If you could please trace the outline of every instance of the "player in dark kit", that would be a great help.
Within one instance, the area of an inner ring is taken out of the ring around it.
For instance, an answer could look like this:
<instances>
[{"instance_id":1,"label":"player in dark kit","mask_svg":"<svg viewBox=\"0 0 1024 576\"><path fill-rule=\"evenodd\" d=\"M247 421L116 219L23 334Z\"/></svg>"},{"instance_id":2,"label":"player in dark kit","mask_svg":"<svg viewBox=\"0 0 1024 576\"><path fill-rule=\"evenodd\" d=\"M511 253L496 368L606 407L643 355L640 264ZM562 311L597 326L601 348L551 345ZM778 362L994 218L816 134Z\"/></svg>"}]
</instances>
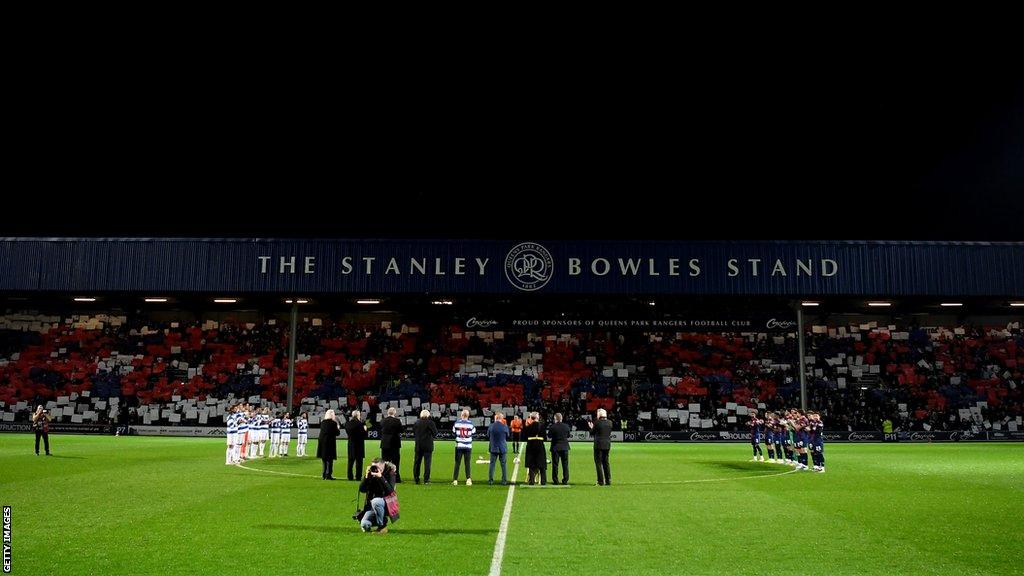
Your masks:
<instances>
[{"instance_id":1,"label":"player in dark kit","mask_svg":"<svg viewBox=\"0 0 1024 576\"><path fill-rule=\"evenodd\" d=\"M763 421L759 419L757 409L750 411L749 421L753 456L751 461L759 461L763 462L764 458L762 450L760 446L761 440Z\"/></svg>"},{"instance_id":2,"label":"player in dark kit","mask_svg":"<svg viewBox=\"0 0 1024 576\"><path fill-rule=\"evenodd\" d=\"M775 456L774 445L775 441L774 414L771 412L766 412L763 423L764 435L764 440L769 457L768 462L775 463Z\"/></svg>"},{"instance_id":3,"label":"player in dark kit","mask_svg":"<svg viewBox=\"0 0 1024 576\"><path fill-rule=\"evenodd\" d=\"M773 414L771 426L774 432L774 441L777 463L785 464L783 446L785 438L786 432L785 426L779 414Z\"/></svg>"},{"instance_id":4,"label":"player in dark kit","mask_svg":"<svg viewBox=\"0 0 1024 576\"><path fill-rule=\"evenodd\" d=\"M796 462L793 451L793 428L796 415L795 410L791 409L784 413L784 418L780 421L782 432L782 441L785 458L785 463L792 466L796 466Z\"/></svg>"},{"instance_id":5,"label":"player in dark kit","mask_svg":"<svg viewBox=\"0 0 1024 576\"><path fill-rule=\"evenodd\" d=\"M797 470L806 470L808 461L807 450L809 443L809 436L808 432L809 424L809 420L805 414L798 412L794 422L794 428L796 439L795 443L797 454Z\"/></svg>"},{"instance_id":6,"label":"player in dark kit","mask_svg":"<svg viewBox=\"0 0 1024 576\"><path fill-rule=\"evenodd\" d=\"M813 460L813 471L821 473L825 473L825 463L823 449L823 432L824 426L819 413L815 412L810 412L809 437L811 452Z\"/></svg>"}]
</instances>

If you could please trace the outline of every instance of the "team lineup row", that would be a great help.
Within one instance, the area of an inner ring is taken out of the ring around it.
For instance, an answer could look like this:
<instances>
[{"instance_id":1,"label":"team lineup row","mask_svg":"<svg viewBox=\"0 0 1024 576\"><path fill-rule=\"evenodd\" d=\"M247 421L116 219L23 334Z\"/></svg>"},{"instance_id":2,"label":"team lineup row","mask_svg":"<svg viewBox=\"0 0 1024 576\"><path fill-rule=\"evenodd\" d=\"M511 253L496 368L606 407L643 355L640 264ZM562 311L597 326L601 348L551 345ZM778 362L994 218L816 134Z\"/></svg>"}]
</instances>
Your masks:
<instances>
[{"instance_id":1,"label":"team lineup row","mask_svg":"<svg viewBox=\"0 0 1024 576\"><path fill-rule=\"evenodd\" d=\"M255 408L247 404L236 405L226 417L226 430L227 448L225 465L238 464L245 460L264 457L266 445L269 439L270 445L269 457L288 457L293 422L290 413L272 414L269 408ZM303 411L295 422L298 430L296 456L305 456L308 437L308 414Z\"/></svg>"},{"instance_id":2,"label":"team lineup row","mask_svg":"<svg viewBox=\"0 0 1024 576\"><path fill-rule=\"evenodd\" d=\"M763 419L759 417L757 410L752 410L749 422L753 455L752 461L766 461L760 445L764 443L768 452L769 462L789 464L799 470L808 470L808 448L813 460L813 471L821 473L825 472L824 444L824 425L819 412L790 409L780 413L767 412Z\"/></svg>"}]
</instances>

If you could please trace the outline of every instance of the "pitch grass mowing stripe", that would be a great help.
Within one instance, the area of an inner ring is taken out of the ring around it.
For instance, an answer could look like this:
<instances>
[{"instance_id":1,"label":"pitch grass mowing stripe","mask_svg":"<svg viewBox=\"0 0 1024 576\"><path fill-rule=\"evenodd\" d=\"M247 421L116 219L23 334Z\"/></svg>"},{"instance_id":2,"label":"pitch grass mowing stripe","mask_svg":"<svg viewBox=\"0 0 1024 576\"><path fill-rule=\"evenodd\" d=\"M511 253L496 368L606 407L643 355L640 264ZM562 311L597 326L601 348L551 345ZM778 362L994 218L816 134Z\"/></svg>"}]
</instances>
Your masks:
<instances>
[{"instance_id":1,"label":"pitch grass mowing stripe","mask_svg":"<svg viewBox=\"0 0 1024 576\"><path fill-rule=\"evenodd\" d=\"M500 576L511 509L512 509L515 487L517 481L520 462L520 458L518 456L515 460L512 476L512 481L510 484L495 546L490 569L489 576Z\"/></svg>"},{"instance_id":2,"label":"pitch grass mowing stripe","mask_svg":"<svg viewBox=\"0 0 1024 576\"><path fill-rule=\"evenodd\" d=\"M739 480L743 480L781 476L799 472L795 468L784 472L771 474L763 474L750 476L730 478L699 479L693 480L663 481L637 482L620 483L619 485L655 485L701 483L714 482L723 482Z\"/></svg>"}]
</instances>

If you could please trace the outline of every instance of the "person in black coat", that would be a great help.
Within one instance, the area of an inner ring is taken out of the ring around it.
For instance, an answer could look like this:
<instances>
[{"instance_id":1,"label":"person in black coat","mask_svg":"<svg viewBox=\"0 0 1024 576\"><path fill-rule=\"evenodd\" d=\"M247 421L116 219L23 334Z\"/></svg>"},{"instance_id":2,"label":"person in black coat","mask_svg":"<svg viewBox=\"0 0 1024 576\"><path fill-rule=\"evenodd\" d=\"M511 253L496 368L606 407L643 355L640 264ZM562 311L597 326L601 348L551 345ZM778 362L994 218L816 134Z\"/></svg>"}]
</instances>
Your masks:
<instances>
[{"instance_id":1,"label":"person in black coat","mask_svg":"<svg viewBox=\"0 0 1024 576\"><path fill-rule=\"evenodd\" d=\"M387 412L387 417L381 422L381 455L383 460L391 462L400 470L400 462L401 434L403 430L402 422L396 416L396 408L390 407ZM396 478L396 483L401 483L400 471Z\"/></svg>"},{"instance_id":2,"label":"person in black coat","mask_svg":"<svg viewBox=\"0 0 1024 576\"><path fill-rule=\"evenodd\" d=\"M611 446L611 441L612 423L607 419L607 415L605 409L597 409L597 422L587 422L594 439L594 457L597 474L597 485L611 485L611 480L609 460L609 454Z\"/></svg>"},{"instance_id":3,"label":"person in black coat","mask_svg":"<svg viewBox=\"0 0 1024 576\"><path fill-rule=\"evenodd\" d=\"M349 481L358 479L358 471L362 469L363 460L365 456L365 442L367 435L365 424L362 420L362 416L360 411L353 411L350 420L346 423L345 428L348 437L347 444L347 453L348 457L347 472L347 477Z\"/></svg>"},{"instance_id":4,"label":"person in black coat","mask_svg":"<svg viewBox=\"0 0 1024 576\"><path fill-rule=\"evenodd\" d=\"M569 442L570 432L569 426L563 422L562 414L557 412L554 416L554 424L548 429L548 435L551 440L550 450L551 454L552 478L554 484L559 484L559 475L558 470L560 460L563 474L561 484L567 485L569 478L568 452L570 448Z\"/></svg>"},{"instance_id":5,"label":"person in black coat","mask_svg":"<svg viewBox=\"0 0 1024 576\"><path fill-rule=\"evenodd\" d=\"M430 484L430 477L432 454L434 447L434 440L437 434L437 426L430 417L430 411L425 409L420 412L420 417L413 426L415 442L415 450L413 474L415 483L420 484L420 476L421 462L425 463L423 479L425 484Z\"/></svg>"},{"instance_id":6,"label":"person in black coat","mask_svg":"<svg viewBox=\"0 0 1024 576\"><path fill-rule=\"evenodd\" d=\"M323 420L320 425L320 431L317 446L317 457L321 459L323 465L322 478L325 480L334 480L333 475L333 462L337 457L336 444L336 440L339 434L339 428L335 418L335 414L333 410L328 410L325 415Z\"/></svg>"},{"instance_id":7,"label":"person in black coat","mask_svg":"<svg viewBox=\"0 0 1024 576\"><path fill-rule=\"evenodd\" d=\"M544 433L538 412L533 412L527 420L523 432L526 441L525 458L525 464L529 471L528 478L528 484L532 486L539 471L541 485L546 485L546 455L544 447Z\"/></svg>"}]
</instances>

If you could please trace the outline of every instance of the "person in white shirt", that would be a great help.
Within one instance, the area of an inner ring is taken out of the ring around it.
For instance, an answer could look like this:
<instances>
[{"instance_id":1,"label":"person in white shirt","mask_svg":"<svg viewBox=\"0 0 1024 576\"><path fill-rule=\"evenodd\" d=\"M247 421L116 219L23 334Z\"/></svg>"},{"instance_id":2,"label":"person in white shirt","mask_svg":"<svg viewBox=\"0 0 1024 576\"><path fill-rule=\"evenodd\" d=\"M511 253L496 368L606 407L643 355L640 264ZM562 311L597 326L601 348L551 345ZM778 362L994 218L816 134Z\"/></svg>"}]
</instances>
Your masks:
<instances>
[{"instance_id":1,"label":"person in white shirt","mask_svg":"<svg viewBox=\"0 0 1024 576\"><path fill-rule=\"evenodd\" d=\"M269 458L276 458L279 454L281 435L281 427L282 419L279 417L274 417L270 423L271 446Z\"/></svg>"},{"instance_id":2,"label":"person in white shirt","mask_svg":"<svg viewBox=\"0 0 1024 576\"><path fill-rule=\"evenodd\" d=\"M236 414L236 442L234 448L234 455L235 463L239 463L246 459L245 446L247 444L248 432L248 422L243 408L239 408L239 410Z\"/></svg>"},{"instance_id":3,"label":"person in white shirt","mask_svg":"<svg viewBox=\"0 0 1024 576\"><path fill-rule=\"evenodd\" d=\"M286 413L281 421L280 430L281 437L280 442L279 454L284 457L288 457L289 446L291 438L291 433L292 421L289 413Z\"/></svg>"},{"instance_id":4,"label":"person in white shirt","mask_svg":"<svg viewBox=\"0 0 1024 576\"><path fill-rule=\"evenodd\" d=\"M466 486L472 486L470 462L471 462L472 442L472 437L475 432L475 427L469 419L469 410L462 410L460 417L455 423L452 430L454 434L456 443L455 458L455 465L453 477L453 485L458 485L458 479L460 463L463 459L465 463L466 479Z\"/></svg>"},{"instance_id":5,"label":"person in white shirt","mask_svg":"<svg viewBox=\"0 0 1024 576\"><path fill-rule=\"evenodd\" d=\"M225 415L226 433L227 446L226 455L226 460L225 464L228 465L235 463L234 454L234 449L236 438L236 416L233 409Z\"/></svg>"},{"instance_id":6,"label":"person in white shirt","mask_svg":"<svg viewBox=\"0 0 1024 576\"><path fill-rule=\"evenodd\" d=\"M269 432L270 412L269 408L263 408L260 415L260 431L259 456L263 458L266 445L269 438Z\"/></svg>"},{"instance_id":7,"label":"person in white shirt","mask_svg":"<svg viewBox=\"0 0 1024 576\"><path fill-rule=\"evenodd\" d=\"M308 438L308 412L302 412L297 421L297 444L296 457L306 457L306 446Z\"/></svg>"}]
</instances>

